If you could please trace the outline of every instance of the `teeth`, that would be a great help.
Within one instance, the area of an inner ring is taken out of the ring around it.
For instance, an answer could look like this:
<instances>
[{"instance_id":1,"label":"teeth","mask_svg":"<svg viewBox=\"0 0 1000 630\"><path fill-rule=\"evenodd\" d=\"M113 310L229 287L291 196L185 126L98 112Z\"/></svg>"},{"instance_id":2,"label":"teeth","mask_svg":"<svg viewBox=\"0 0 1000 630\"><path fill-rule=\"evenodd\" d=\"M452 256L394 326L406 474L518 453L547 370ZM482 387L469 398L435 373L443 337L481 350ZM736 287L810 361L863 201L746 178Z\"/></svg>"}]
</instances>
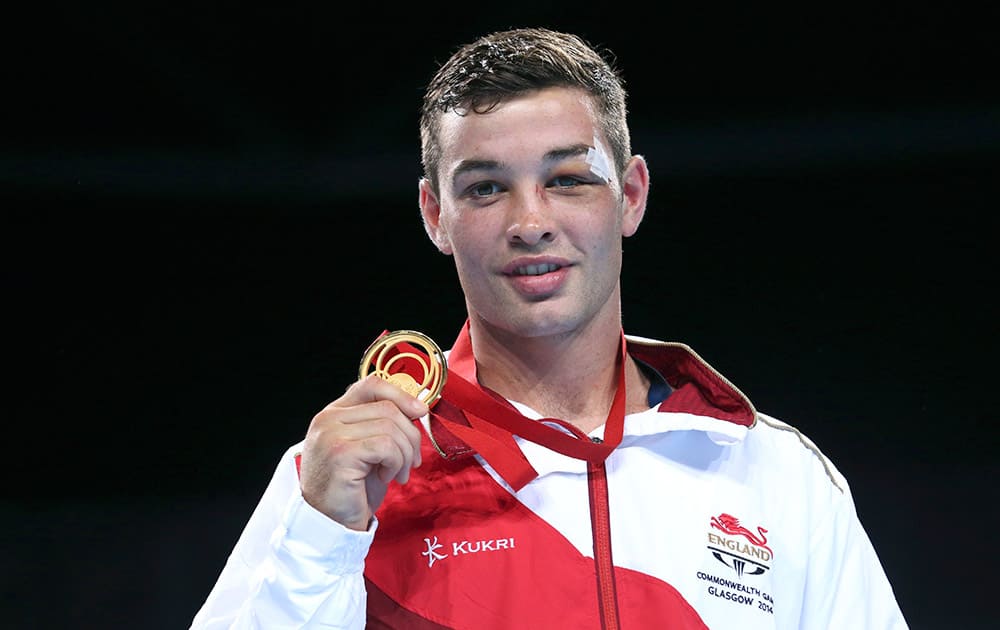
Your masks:
<instances>
[{"instance_id":1,"label":"teeth","mask_svg":"<svg viewBox=\"0 0 1000 630\"><path fill-rule=\"evenodd\" d=\"M532 265L528 265L523 267L519 267L516 271L517 275L539 275L555 271L559 268L559 266L551 263L544 263L546 264Z\"/></svg>"}]
</instances>

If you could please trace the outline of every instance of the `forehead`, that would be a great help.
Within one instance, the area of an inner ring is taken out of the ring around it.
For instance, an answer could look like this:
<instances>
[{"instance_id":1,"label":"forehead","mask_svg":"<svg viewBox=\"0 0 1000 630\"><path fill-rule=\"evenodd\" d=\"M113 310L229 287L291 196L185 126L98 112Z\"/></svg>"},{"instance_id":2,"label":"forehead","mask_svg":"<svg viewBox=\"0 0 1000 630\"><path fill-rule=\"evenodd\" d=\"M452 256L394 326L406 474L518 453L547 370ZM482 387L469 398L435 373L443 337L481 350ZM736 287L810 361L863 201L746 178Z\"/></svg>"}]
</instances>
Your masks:
<instances>
[{"instance_id":1,"label":"forehead","mask_svg":"<svg viewBox=\"0 0 1000 630\"><path fill-rule=\"evenodd\" d=\"M490 160L509 162L541 157L553 148L579 144L593 145L601 133L595 108L590 97L581 90L566 88L548 88L504 101L491 111L482 114L470 112L463 116L450 111L442 115L440 128L441 162L442 175L446 176L454 165L465 160Z\"/></svg>"}]
</instances>

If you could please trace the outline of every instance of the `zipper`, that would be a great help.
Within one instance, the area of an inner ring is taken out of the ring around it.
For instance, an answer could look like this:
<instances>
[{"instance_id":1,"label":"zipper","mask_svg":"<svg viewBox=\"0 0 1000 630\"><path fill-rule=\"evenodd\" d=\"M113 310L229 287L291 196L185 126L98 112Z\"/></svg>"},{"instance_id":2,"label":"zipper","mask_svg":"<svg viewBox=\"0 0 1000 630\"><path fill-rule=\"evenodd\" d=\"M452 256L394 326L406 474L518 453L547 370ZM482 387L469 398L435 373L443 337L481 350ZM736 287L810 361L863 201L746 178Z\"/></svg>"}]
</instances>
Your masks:
<instances>
[{"instance_id":1,"label":"zipper","mask_svg":"<svg viewBox=\"0 0 1000 630\"><path fill-rule=\"evenodd\" d=\"M594 551L600 617L602 630L619 630L620 626L611 542L610 517L606 469L603 461L598 463L588 463L588 490L590 505Z\"/></svg>"}]
</instances>

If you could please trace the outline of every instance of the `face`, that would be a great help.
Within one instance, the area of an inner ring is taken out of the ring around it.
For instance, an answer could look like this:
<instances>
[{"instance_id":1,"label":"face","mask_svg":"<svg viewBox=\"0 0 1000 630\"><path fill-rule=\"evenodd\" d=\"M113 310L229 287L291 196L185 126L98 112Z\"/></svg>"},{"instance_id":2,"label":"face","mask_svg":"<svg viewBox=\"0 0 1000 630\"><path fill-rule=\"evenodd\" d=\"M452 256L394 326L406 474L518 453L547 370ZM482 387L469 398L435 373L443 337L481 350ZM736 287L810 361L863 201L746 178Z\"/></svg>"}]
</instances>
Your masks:
<instances>
[{"instance_id":1,"label":"face","mask_svg":"<svg viewBox=\"0 0 1000 630\"><path fill-rule=\"evenodd\" d=\"M441 251L453 256L472 322L524 337L570 334L594 323L620 327L619 283L622 238L634 233L643 215L649 178L643 159L634 156L619 180L588 96L580 90L550 88L508 101L487 114L443 114L440 137L442 152L437 196L426 181L420 183L420 204L428 233Z\"/></svg>"}]
</instances>

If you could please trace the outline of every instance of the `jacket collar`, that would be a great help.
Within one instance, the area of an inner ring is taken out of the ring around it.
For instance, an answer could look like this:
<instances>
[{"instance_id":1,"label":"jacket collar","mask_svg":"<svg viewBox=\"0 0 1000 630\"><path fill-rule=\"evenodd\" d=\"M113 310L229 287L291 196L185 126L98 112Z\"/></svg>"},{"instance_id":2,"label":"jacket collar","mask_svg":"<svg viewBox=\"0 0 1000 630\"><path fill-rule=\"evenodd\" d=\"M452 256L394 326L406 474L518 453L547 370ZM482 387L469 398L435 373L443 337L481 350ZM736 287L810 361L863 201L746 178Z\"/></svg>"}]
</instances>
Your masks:
<instances>
[{"instance_id":1,"label":"jacket collar","mask_svg":"<svg viewBox=\"0 0 1000 630\"><path fill-rule=\"evenodd\" d=\"M659 372L674 391L655 408L645 412L626 416L625 435L630 436L647 435L673 430L703 430L718 444L739 442L756 423L757 413L749 399L727 379L714 369L691 348L683 343L661 341L632 335L625 335L627 352L636 359L644 362ZM474 454L473 450L433 417L423 423L434 446L445 459L453 459ZM510 401L528 418L538 418L539 414L515 401ZM605 428L600 427L591 434L599 437ZM467 372L470 366L462 366Z\"/></svg>"}]
</instances>

